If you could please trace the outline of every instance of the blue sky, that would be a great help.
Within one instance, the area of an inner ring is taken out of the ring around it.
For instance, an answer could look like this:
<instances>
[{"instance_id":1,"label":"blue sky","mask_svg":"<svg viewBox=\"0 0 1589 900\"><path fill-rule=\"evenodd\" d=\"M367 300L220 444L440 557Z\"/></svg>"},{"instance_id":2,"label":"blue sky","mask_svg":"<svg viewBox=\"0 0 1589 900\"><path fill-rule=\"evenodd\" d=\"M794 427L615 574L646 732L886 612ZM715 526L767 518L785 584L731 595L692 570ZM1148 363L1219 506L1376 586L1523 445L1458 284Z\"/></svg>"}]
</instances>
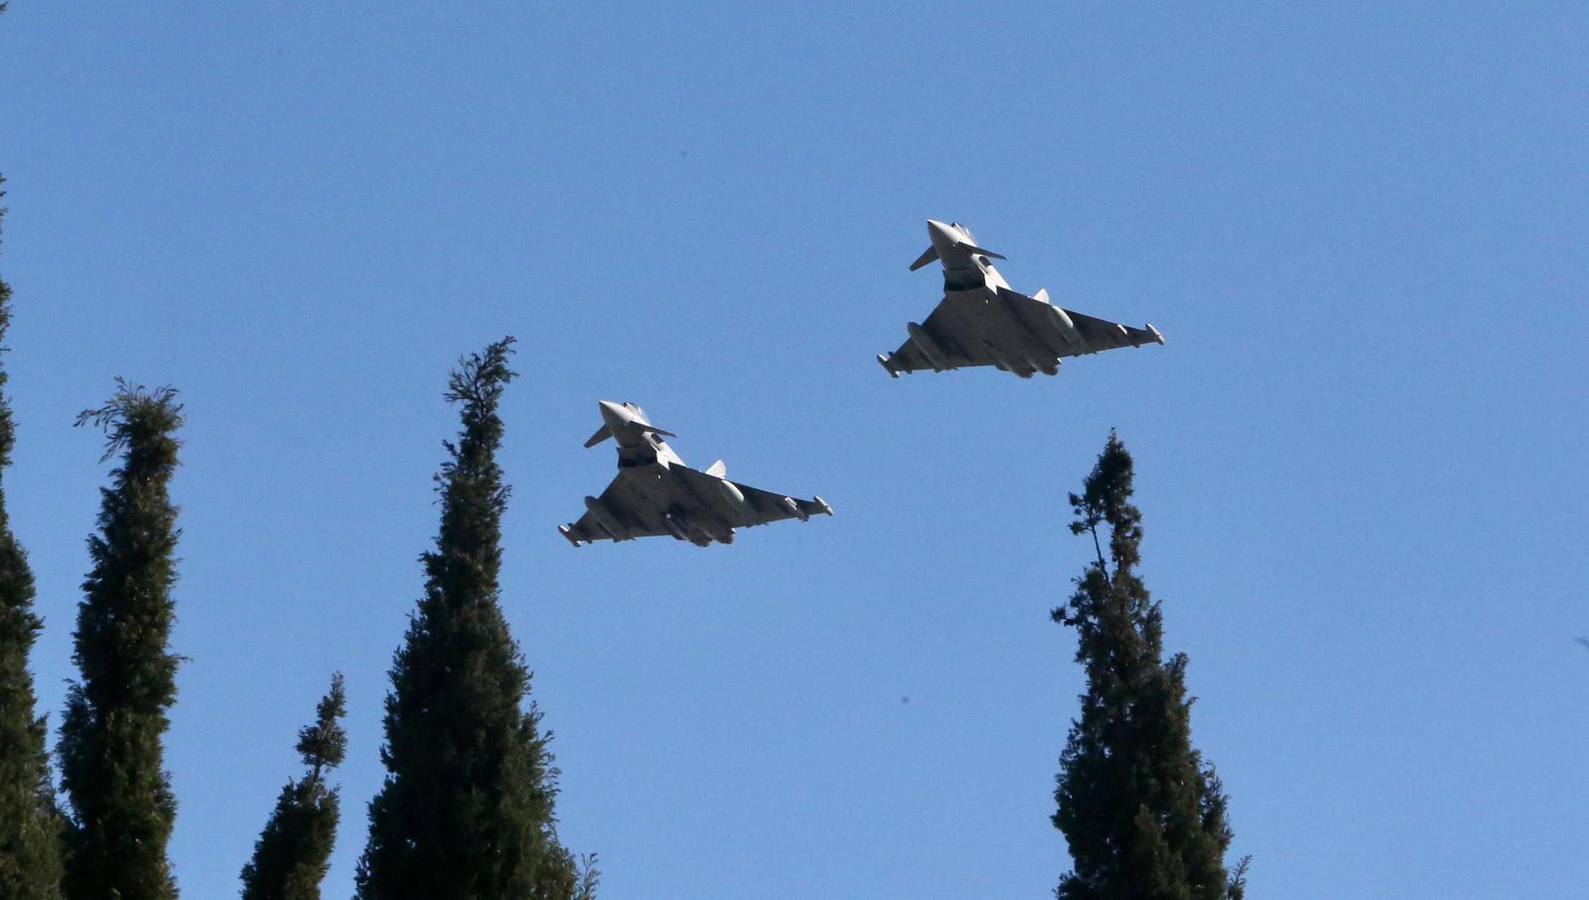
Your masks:
<instances>
[{"instance_id":1,"label":"blue sky","mask_svg":"<svg viewBox=\"0 0 1589 900\"><path fill-rule=\"evenodd\" d=\"M0 271L17 293L8 366L21 443L6 485L11 514L36 570L47 628L33 656L44 710L58 720L102 466L100 436L69 425L122 377L180 388L191 419L176 489L184 530L175 651L186 656L167 752L180 807L171 853L187 897L229 896L281 782L299 770L290 745L334 669L347 672L352 740L330 896L347 896L378 781L381 701L437 522L431 478L457 419L440 397L451 363L505 333L520 339L503 462L513 486L503 598L563 770L560 831L571 848L601 853L606 897L1045 897L1069 859L1048 818L1057 757L1082 686L1071 635L1048 621L1091 549L1065 533L1066 503L1114 426L1138 459L1147 582L1166 606L1168 646L1190 653L1195 743L1220 767L1254 896L1560 897L1583 889L1589 712L1586 590L1589 291L1589 17L1578 4L873 5L167 4L76 10L19 0L0 21L0 166L9 191ZM874 361L939 299L936 275L910 272L930 216L969 222L1014 286L1092 314L1160 327L1168 345L1081 359L1030 383L990 370L889 380ZM581 450L602 398L640 402L696 466L724 456L736 479L834 503L837 517L754 530L710 551L662 540L572 549L554 531L612 476L611 449Z\"/></svg>"}]
</instances>

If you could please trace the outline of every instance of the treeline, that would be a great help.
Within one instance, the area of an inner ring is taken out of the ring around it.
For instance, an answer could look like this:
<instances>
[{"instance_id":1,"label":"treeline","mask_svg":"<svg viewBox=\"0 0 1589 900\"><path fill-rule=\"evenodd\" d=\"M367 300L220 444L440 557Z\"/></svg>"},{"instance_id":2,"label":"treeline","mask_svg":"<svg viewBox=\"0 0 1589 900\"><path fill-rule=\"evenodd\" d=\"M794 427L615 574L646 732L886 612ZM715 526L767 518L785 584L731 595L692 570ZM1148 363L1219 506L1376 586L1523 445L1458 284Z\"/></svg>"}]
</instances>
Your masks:
<instances>
[{"instance_id":1,"label":"treeline","mask_svg":"<svg viewBox=\"0 0 1589 900\"><path fill-rule=\"evenodd\" d=\"M180 658L169 648L179 529L168 486L179 465L184 412L176 390L118 383L110 399L77 419L105 433L105 459L117 461L104 488L73 635L78 679L70 684L54 751L61 793L53 787L45 717L39 714L27 657L43 625L33 609L34 580L7 518L3 485L15 440L5 369L0 360L0 900L161 900L178 896L167 850L177 808L162 756ZM433 549L423 555L424 591L393 663L385 706L384 783L368 806L368 840L357 866L355 896L364 900L463 897L592 900L599 882L593 854L577 857L560 842L555 825L556 771L531 694L531 680L500 608L501 522L509 492L496 458L504 432L498 402L511 379L511 337L459 361L444 396L459 409L461 424L437 475L441 521ZM1221 781L1191 744L1185 654L1164 658L1161 610L1140 578L1141 515L1132 503L1134 462L1113 433L1079 494L1070 494L1073 533L1090 539L1096 555L1051 619L1075 630L1087 687L1060 761L1052 822L1068 842L1073 865L1054 891L1061 900L1242 900L1247 860L1228 868L1224 860L1232 837ZM332 775L347 753L343 677L331 674L330 687L295 743L305 770L286 782L240 875L246 900L318 899L342 809ZM10 324L12 291L0 279L0 348Z\"/></svg>"},{"instance_id":2,"label":"treeline","mask_svg":"<svg viewBox=\"0 0 1589 900\"><path fill-rule=\"evenodd\" d=\"M106 460L116 460L89 545L90 566L77 612L73 657L80 677L70 685L55 747L61 793L52 788L45 718L38 715L28 656L43 624L33 610L34 584L25 555L7 521L3 487L15 439L4 366L0 364L0 900L156 900L178 896L167 850L177 808L162 755L180 659L169 647L179 530L168 487L179 463L184 410L174 388L147 389L121 381L109 401L78 416L78 425L104 430ZM593 854L577 859L557 838L555 808L556 774L530 693L530 678L499 605L500 529L508 493L496 457L504 431L497 404L510 379L511 337L459 362L445 397L459 408L462 423L437 476L442 518L433 549L424 555L425 589L391 670L382 753L388 777L369 807L369 838L356 869L359 898L594 898L598 877ZM329 779L347 750L343 681L338 673L296 742L306 770L283 787L241 876L242 896L255 900L319 898L341 813L338 790ZM11 287L0 279L0 347L10 325Z\"/></svg>"}]
</instances>

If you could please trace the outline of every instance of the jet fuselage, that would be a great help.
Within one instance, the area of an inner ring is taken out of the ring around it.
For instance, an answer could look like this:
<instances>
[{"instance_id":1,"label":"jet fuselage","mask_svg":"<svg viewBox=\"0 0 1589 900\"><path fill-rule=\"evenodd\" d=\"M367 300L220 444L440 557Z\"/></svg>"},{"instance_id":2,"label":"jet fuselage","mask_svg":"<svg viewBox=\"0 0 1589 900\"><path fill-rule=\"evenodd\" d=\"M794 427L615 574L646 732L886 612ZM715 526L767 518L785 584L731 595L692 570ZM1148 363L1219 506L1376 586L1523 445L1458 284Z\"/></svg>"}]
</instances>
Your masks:
<instances>
[{"instance_id":1,"label":"jet fuselage","mask_svg":"<svg viewBox=\"0 0 1589 900\"><path fill-rule=\"evenodd\" d=\"M662 435L668 433L652 426L642 410L632 404L623 404L600 400L599 404L606 434L599 432L591 440L610 435L618 445L619 468L658 464L665 467L675 464L684 465L682 458L663 440Z\"/></svg>"},{"instance_id":2,"label":"jet fuselage","mask_svg":"<svg viewBox=\"0 0 1589 900\"><path fill-rule=\"evenodd\" d=\"M928 219L930 241L943 270L946 293L966 290L1009 288L1008 284L992 263L989 255L977 245L974 237L966 226Z\"/></svg>"}]
</instances>

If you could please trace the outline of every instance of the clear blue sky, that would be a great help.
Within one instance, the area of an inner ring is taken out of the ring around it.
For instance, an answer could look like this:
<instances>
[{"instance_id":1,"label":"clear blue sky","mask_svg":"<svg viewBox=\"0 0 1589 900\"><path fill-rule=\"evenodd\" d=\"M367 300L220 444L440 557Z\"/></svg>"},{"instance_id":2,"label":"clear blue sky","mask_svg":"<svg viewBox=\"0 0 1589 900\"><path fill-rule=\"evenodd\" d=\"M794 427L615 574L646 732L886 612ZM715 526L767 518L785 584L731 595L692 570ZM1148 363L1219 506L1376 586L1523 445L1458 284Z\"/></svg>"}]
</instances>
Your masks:
<instances>
[{"instance_id":1,"label":"clear blue sky","mask_svg":"<svg viewBox=\"0 0 1589 900\"><path fill-rule=\"evenodd\" d=\"M327 896L347 896L378 781L381 702L437 521L431 479L457 419L440 395L454 359L506 333L521 338L503 461L513 486L503 598L562 765L561 832L570 848L600 851L606 897L1046 897L1069 858L1050 823L1052 777L1081 685L1072 636L1047 620L1092 549L1065 532L1066 504L1113 425L1137 457L1147 582L1166 606L1168 646L1190 653L1195 742L1222 771L1255 898L1551 896L1584 890L1589 710L1586 591L1589 292L1589 16L1580 4L1028 5L684 4L101 4L85 9L18 0L0 21L0 166L10 189L0 270L17 292L8 367L20 441L7 499L36 571L47 628L33 656L44 708L58 721L86 548L105 474L99 436L69 425L123 377L181 388L191 420L176 488L184 530L175 651L186 656L167 751L180 809L171 850L186 897L229 897L280 784L299 769L290 745L335 668L349 676L351 757L341 773L345 811ZM1057 380L978 371L890 380L874 361L939 299L937 275L905 271L925 244L928 215L971 223L1014 286L1093 314L1161 327L1169 345L1072 361ZM554 531L612 476L612 450L584 451L600 398L640 402L696 466L724 456L738 479L834 503L837 518L757 529L710 551L662 540L572 549Z\"/></svg>"}]
</instances>

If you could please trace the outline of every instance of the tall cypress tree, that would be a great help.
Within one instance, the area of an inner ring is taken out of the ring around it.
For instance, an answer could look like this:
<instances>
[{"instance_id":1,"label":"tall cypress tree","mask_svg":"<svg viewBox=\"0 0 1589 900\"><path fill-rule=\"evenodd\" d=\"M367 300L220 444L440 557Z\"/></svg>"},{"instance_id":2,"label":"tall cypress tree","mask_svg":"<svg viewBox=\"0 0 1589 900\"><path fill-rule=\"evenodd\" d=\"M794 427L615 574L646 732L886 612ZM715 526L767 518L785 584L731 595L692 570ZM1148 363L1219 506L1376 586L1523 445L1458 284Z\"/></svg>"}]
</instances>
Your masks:
<instances>
[{"instance_id":1,"label":"tall cypress tree","mask_svg":"<svg viewBox=\"0 0 1589 900\"><path fill-rule=\"evenodd\" d=\"M43 623L33 611L35 585L24 550L10 528L3 490L0 485L0 897L25 899L58 897L61 872L59 852L60 826L48 773L45 718L35 716L36 695L27 659ZM0 476L9 466L15 439L11 407L3 391L9 375L0 366ZM0 353L11 322L11 288L0 278ZM4 198L4 179L0 176L0 199ZM0 221L6 211L0 206Z\"/></svg>"},{"instance_id":2,"label":"tall cypress tree","mask_svg":"<svg viewBox=\"0 0 1589 900\"><path fill-rule=\"evenodd\" d=\"M444 444L449 456L437 477L442 519L434 550L423 555L427 587L394 661L385 717L386 741L381 754L389 775L370 807L370 837L357 874L358 896L370 900L447 897L494 898L567 898L575 892L577 875L571 856L559 845L554 828L555 771L534 704L526 705L531 680L499 607L500 523L509 493L495 458L504 431L498 412L499 396L514 374L507 365L513 339L504 339L461 361L452 374L446 399L462 406L462 428L457 442Z\"/></svg>"},{"instance_id":3,"label":"tall cypress tree","mask_svg":"<svg viewBox=\"0 0 1589 900\"><path fill-rule=\"evenodd\" d=\"M1113 432L1081 493L1069 496L1076 518L1070 529L1077 535L1090 534L1098 557L1077 580L1071 600L1051 613L1057 623L1075 627L1078 637L1077 661L1085 668L1087 685L1080 717L1072 723L1054 793L1058 808L1051 820L1067 839L1075 867L1061 879L1055 895L1063 900L1130 898L1134 900L1240 900L1244 887L1245 859L1231 875L1222 861L1232 837L1226 814L1226 799L1216 774L1190 743L1190 699L1185 688L1186 654L1163 658L1161 610L1137 573L1142 535L1140 511L1132 504L1133 459ZM1107 531L1107 559L1099 530Z\"/></svg>"},{"instance_id":4,"label":"tall cypress tree","mask_svg":"<svg viewBox=\"0 0 1589 900\"><path fill-rule=\"evenodd\" d=\"M176 806L163 763L162 738L169 725L167 711L175 703L178 657L167 648L175 611L170 592L176 578L177 510L169 498L168 485L179 460L176 433L185 420L173 389L147 390L118 381L118 391L103 407L83 412L77 422L101 427L107 434L106 458L122 455L108 488L102 488L98 530L88 541L93 566L83 585L85 599L79 603L74 658L82 679L69 687L59 746L63 785L71 805L64 893L74 900L174 898L177 893L166 852Z\"/></svg>"},{"instance_id":5,"label":"tall cypress tree","mask_svg":"<svg viewBox=\"0 0 1589 900\"><path fill-rule=\"evenodd\" d=\"M320 883L328 870L339 816L339 791L326 786L324 775L344 761L347 739L339 720L345 715L344 677L339 673L333 676L330 692L319 701L315 723L300 730L296 748L309 771L302 780L288 780L256 845L253 860L242 870L243 900L320 900Z\"/></svg>"}]
</instances>

